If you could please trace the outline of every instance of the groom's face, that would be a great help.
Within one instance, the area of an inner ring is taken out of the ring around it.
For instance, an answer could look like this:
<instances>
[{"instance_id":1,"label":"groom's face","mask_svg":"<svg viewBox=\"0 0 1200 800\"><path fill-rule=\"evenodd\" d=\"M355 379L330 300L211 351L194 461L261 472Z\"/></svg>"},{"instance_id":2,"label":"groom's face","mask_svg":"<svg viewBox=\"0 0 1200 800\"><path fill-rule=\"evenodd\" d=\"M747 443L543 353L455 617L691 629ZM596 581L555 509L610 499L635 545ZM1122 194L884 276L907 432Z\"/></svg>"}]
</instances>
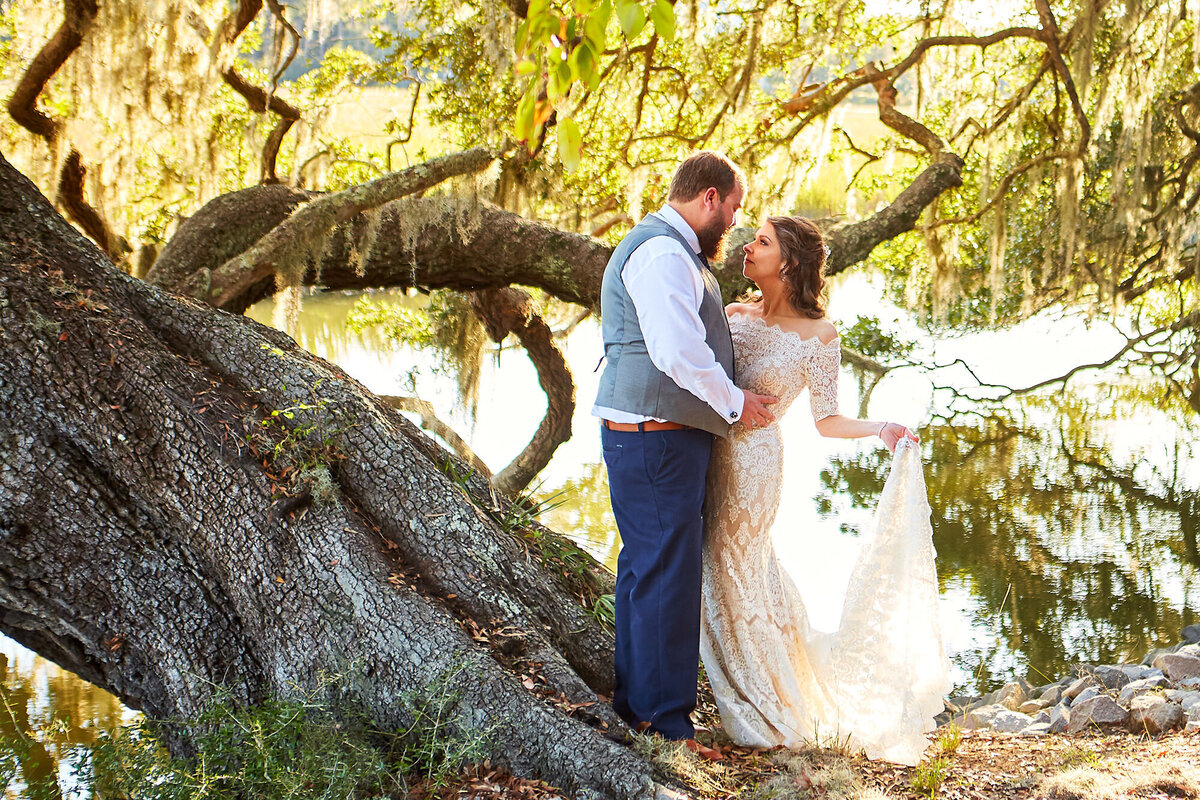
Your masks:
<instances>
[{"instance_id":1,"label":"groom's face","mask_svg":"<svg viewBox=\"0 0 1200 800\"><path fill-rule=\"evenodd\" d=\"M708 217L702 228L696 231L702 254L713 261L724 261L724 249L726 236L736 220L736 216L744 197L744 188L736 183L723 201L716 189L709 188L705 201Z\"/></svg>"}]
</instances>

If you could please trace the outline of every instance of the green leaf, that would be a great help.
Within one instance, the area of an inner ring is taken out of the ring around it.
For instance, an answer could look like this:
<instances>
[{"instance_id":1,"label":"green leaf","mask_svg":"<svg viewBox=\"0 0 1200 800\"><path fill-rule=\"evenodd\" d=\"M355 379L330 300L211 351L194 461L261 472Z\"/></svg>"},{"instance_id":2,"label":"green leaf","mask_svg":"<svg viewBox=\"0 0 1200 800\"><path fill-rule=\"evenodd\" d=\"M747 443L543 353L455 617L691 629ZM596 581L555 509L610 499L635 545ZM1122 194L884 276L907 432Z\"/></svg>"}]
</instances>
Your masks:
<instances>
[{"instance_id":1,"label":"green leaf","mask_svg":"<svg viewBox=\"0 0 1200 800\"><path fill-rule=\"evenodd\" d=\"M559 157L568 171L573 171L578 168L581 159L582 145L581 135L576 123L573 119L567 118L558 120L558 141Z\"/></svg>"},{"instance_id":2,"label":"green leaf","mask_svg":"<svg viewBox=\"0 0 1200 800\"><path fill-rule=\"evenodd\" d=\"M514 69L517 76L522 76L530 74L536 71L536 65L531 61L527 59L523 59L515 63Z\"/></svg>"},{"instance_id":3,"label":"green leaf","mask_svg":"<svg viewBox=\"0 0 1200 800\"><path fill-rule=\"evenodd\" d=\"M659 36L664 39L670 40L674 38L676 30L676 22L674 8L668 0L656 0L650 12L650 17Z\"/></svg>"},{"instance_id":4,"label":"green leaf","mask_svg":"<svg viewBox=\"0 0 1200 800\"><path fill-rule=\"evenodd\" d=\"M519 141L528 141L532 139L534 134L535 92L536 84L532 84L529 91L523 96L516 113L514 134Z\"/></svg>"},{"instance_id":5,"label":"green leaf","mask_svg":"<svg viewBox=\"0 0 1200 800\"><path fill-rule=\"evenodd\" d=\"M590 82L595 65L595 60L591 46L588 42L584 40L572 52L569 60L573 79L586 83L590 86Z\"/></svg>"},{"instance_id":6,"label":"green leaf","mask_svg":"<svg viewBox=\"0 0 1200 800\"><path fill-rule=\"evenodd\" d=\"M525 52L527 48L530 26L528 18L520 23L516 31L514 43L514 48L517 53L521 53Z\"/></svg>"},{"instance_id":7,"label":"green leaf","mask_svg":"<svg viewBox=\"0 0 1200 800\"><path fill-rule=\"evenodd\" d=\"M593 13L589 15L585 24L585 34L597 52L602 52L606 43L606 29L612 12L611 0L604 0Z\"/></svg>"},{"instance_id":8,"label":"green leaf","mask_svg":"<svg viewBox=\"0 0 1200 800\"><path fill-rule=\"evenodd\" d=\"M632 0L618 0L617 14L620 25L627 39L631 41L642 31L646 22L646 14L640 5Z\"/></svg>"},{"instance_id":9,"label":"green leaf","mask_svg":"<svg viewBox=\"0 0 1200 800\"><path fill-rule=\"evenodd\" d=\"M548 95L551 100L567 95L570 89L572 82L572 72L570 66L566 60L560 60L557 65L550 71L547 92Z\"/></svg>"}]
</instances>

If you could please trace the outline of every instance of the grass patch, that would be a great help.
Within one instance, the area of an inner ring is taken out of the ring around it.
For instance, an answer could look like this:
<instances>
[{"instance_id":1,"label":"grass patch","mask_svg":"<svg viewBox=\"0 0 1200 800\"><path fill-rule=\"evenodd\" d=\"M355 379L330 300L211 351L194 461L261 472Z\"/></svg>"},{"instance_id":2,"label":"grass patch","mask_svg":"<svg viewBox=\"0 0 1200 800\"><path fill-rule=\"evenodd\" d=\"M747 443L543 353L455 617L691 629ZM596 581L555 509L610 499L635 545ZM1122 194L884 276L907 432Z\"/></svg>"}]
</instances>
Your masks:
<instances>
[{"instance_id":1,"label":"grass patch","mask_svg":"<svg viewBox=\"0 0 1200 800\"><path fill-rule=\"evenodd\" d=\"M915 790L933 799L945 781L950 765L950 760L942 756L923 762L915 767L910 778L910 784Z\"/></svg>"},{"instance_id":2,"label":"grass patch","mask_svg":"<svg viewBox=\"0 0 1200 800\"><path fill-rule=\"evenodd\" d=\"M296 702L270 702L250 709L238 709L222 700L209 706L194 723L157 725L144 718L109 735L102 736L89 758L97 796L138 798L142 800L188 800L199 797L251 797L271 800L298 797L355 797L359 791L380 796L404 795L407 788L395 762L388 758L367 727L340 719L327 710ZM188 732L197 748L195 756L184 760L170 756L156 734L168 728Z\"/></svg>"},{"instance_id":3,"label":"grass patch","mask_svg":"<svg viewBox=\"0 0 1200 800\"><path fill-rule=\"evenodd\" d=\"M667 740L655 734L635 734L633 736L633 750L651 762L662 772L695 789L703 796L730 795L734 788L729 783L729 769L718 762L709 761L693 753L680 741Z\"/></svg>"},{"instance_id":4,"label":"grass patch","mask_svg":"<svg viewBox=\"0 0 1200 800\"><path fill-rule=\"evenodd\" d=\"M1072 769L1080 767L1098 767L1101 763L1101 758L1095 751L1083 746L1076 745L1065 748L1061 754L1063 769Z\"/></svg>"},{"instance_id":5,"label":"grass patch","mask_svg":"<svg viewBox=\"0 0 1200 800\"><path fill-rule=\"evenodd\" d=\"M957 724L949 723L941 728L935 740L935 746L942 752L948 754L952 754L958 750L962 743L963 739L963 731Z\"/></svg>"},{"instance_id":6,"label":"grass patch","mask_svg":"<svg viewBox=\"0 0 1200 800\"><path fill-rule=\"evenodd\" d=\"M432 792L453 784L466 766L484 760L489 749L491 729L462 734L454 723L458 694L452 689L454 670L420 693L406 693L402 699L412 714L412 723L399 732L376 730L366 719L341 713L314 699L333 682L327 682L306 698L271 700L251 708L240 708L226 695L218 696L195 720L155 722L143 718L110 734L102 734L88 761L97 797L126 797L141 800L191 800L202 797L229 797L280 800L287 798L406 798L417 788ZM182 737L195 749L190 758L172 757L162 745L162 735Z\"/></svg>"},{"instance_id":7,"label":"grass patch","mask_svg":"<svg viewBox=\"0 0 1200 800\"><path fill-rule=\"evenodd\" d=\"M1196 770L1173 762L1163 762L1113 772L1087 767L1079 767L1046 778L1039 784L1037 796L1052 800L1114 800L1127 797L1166 797L1194 799L1200 797L1200 790Z\"/></svg>"},{"instance_id":8,"label":"grass patch","mask_svg":"<svg viewBox=\"0 0 1200 800\"><path fill-rule=\"evenodd\" d=\"M822 798L826 800L863 800L872 794L862 784L850 766L849 760L840 754L811 748L800 751L783 751L772 759L783 768L745 795L746 800L804 800L808 798Z\"/></svg>"}]
</instances>

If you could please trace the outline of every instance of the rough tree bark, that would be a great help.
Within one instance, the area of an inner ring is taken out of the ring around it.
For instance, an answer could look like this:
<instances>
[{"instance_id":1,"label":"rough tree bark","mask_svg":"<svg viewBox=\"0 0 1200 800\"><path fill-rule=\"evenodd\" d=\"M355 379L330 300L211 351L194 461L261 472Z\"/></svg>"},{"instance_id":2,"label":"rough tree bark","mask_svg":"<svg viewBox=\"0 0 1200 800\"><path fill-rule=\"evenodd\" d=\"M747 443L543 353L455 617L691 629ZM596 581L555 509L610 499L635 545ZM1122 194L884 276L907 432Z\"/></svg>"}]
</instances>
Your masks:
<instances>
[{"instance_id":1,"label":"rough tree bark","mask_svg":"<svg viewBox=\"0 0 1200 800\"><path fill-rule=\"evenodd\" d=\"M466 468L339 369L299 349L287 336L245 318L175 297L124 274L55 213L34 187L0 156L0 580L0 631L156 717L192 716L222 685L238 703L317 688L320 671L352 675L334 700L361 710L377 725L394 730L412 720L414 698L443 680L450 685L452 728L461 733L490 729L489 748L495 762L584 794L628 798L654 794L653 767L611 737L625 730L597 694L611 688L611 638L581 604L612 588L604 572L580 552L571 556L576 569L543 568L530 540L496 521L505 510L490 508L487 483L446 476ZM517 674L535 677L535 690L526 690Z\"/></svg>"}]
</instances>

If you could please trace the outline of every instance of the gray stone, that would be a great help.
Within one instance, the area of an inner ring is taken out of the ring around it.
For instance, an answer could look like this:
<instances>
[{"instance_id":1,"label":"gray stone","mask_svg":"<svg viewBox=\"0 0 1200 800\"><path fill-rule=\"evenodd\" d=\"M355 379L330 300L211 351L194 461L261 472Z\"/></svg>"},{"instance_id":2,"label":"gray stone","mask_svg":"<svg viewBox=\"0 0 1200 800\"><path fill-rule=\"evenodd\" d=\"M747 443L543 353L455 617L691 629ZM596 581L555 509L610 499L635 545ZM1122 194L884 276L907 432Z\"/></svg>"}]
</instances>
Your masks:
<instances>
[{"instance_id":1,"label":"gray stone","mask_svg":"<svg viewBox=\"0 0 1200 800\"><path fill-rule=\"evenodd\" d=\"M1095 683L1094 679L1089 676L1079 678L1070 684L1063 692L1063 697L1068 700L1074 701L1080 693Z\"/></svg>"},{"instance_id":2,"label":"gray stone","mask_svg":"<svg viewBox=\"0 0 1200 800\"><path fill-rule=\"evenodd\" d=\"M1099 683L1106 689L1112 691L1118 690L1130 682L1131 678L1119 666L1099 666L1095 668L1093 673Z\"/></svg>"},{"instance_id":3,"label":"gray stone","mask_svg":"<svg viewBox=\"0 0 1200 800\"><path fill-rule=\"evenodd\" d=\"M1200 731L1200 716L1189 718L1189 720L1185 728L1186 732Z\"/></svg>"},{"instance_id":4,"label":"gray stone","mask_svg":"<svg viewBox=\"0 0 1200 800\"><path fill-rule=\"evenodd\" d=\"M1176 687L1181 689L1194 690L1200 690L1200 677L1196 677L1194 678L1187 678L1180 681L1176 682Z\"/></svg>"},{"instance_id":5,"label":"gray stone","mask_svg":"<svg viewBox=\"0 0 1200 800\"><path fill-rule=\"evenodd\" d=\"M1150 735L1157 735L1182 726L1185 722L1185 715L1180 705L1169 701L1164 697L1157 695L1143 695L1133 699L1129 713L1129 727L1135 734L1144 732Z\"/></svg>"},{"instance_id":6,"label":"gray stone","mask_svg":"<svg viewBox=\"0 0 1200 800\"><path fill-rule=\"evenodd\" d=\"M1058 734L1064 733L1068 729L1070 717L1070 711L1066 701L1048 709L1051 716L1049 733Z\"/></svg>"},{"instance_id":7,"label":"gray stone","mask_svg":"<svg viewBox=\"0 0 1200 800\"><path fill-rule=\"evenodd\" d=\"M1154 666L1162 670L1167 678L1174 682L1193 677L1200 677L1200 657L1181 653L1163 654L1154 660Z\"/></svg>"},{"instance_id":8,"label":"gray stone","mask_svg":"<svg viewBox=\"0 0 1200 800\"><path fill-rule=\"evenodd\" d=\"M1195 624L1184 627L1181 633L1183 641L1189 643L1200 643L1200 624Z\"/></svg>"},{"instance_id":9,"label":"gray stone","mask_svg":"<svg viewBox=\"0 0 1200 800\"><path fill-rule=\"evenodd\" d=\"M1043 709L1033 716L1032 724L1045 724L1049 725L1052 719L1051 712Z\"/></svg>"},{"instance_id":10,"label":"gray stone","mask_svg":"<svg viewBox=\"0 0 1200 800\"><path fill-rule=\"evenodd\" d=\"M1143 665L1152 666L1158 657L1167 654L1175 653L1182 645L1182 643L1165 648L1159 648L1151 650L1141 662Z\"/></svg>"},{"instance_id":11,"label":"gray stone","mask_svg":"<svg viewBox=\"0 0 1200 800\"><path fill-rule=\"evenodd\" d=\"M1028 715L1005 709L996 714L992 722L991 728L997 732L1006 733L1016 733L1023 730L1031 724L1032 720Z\"/></svg>"},{"instance_id":12,"label":"gray stone","mask_svg":"<svg viewBox=\"0 0 1200 800\"><path fill-rule=\"evenodd\" d=\"M994 702L998 703L1011 711L1017 711L1027 698L1027 693L1025 687L1019 682L1010 682L1000 689Z\"/></svg>"},{"instance_id":13,"label":"gray stone","mask_svg":"<svg viewBox=\"0 0 1200 800\"><path fill-rule=\"evenodd\" d=\"M1050 723L1034 723L1020 731L1018 735L1025 736L1039 736L1051 733L1051 727Z\"/></svg>"},{"instance_id":14,"label":"gray stone","mask_svg":"<svg viewBox=\"0 0 1200 800\"><path fill-rule=\"evenodd\" d=\"M1118 701L1123 705L1128 705L1136 696L1152 693L1158 689L1167 687L1171 684L1164 676L1155 678L1145 678L1127 683L1120 691Z\"/></svg>"},{"instance_id":15,"label":"gray stone","mask_svg":"<svg viewBox=\"0 0 1200 800\"><path fill-rule=\"evenodd\" d=\"M1130 713L1106 695L1098 695L1088 699L1076 702L1072 705L1068 727L1068 732L1073 734L1094 728L1103 728L1124 727L1128 724Z\"/></svg>"},{"instance_id":16,"label":"gray stone","mask_svg":"<svg viewBox=\"0 0 1200 800\"><path fill-rule=\"evenodd\" d=\"M1170 689L1165 692L1167 699L1180 704L1185 713L1191 713L1192 709L1200 706L1200 691L1188 691L1182 690Z\"/></svg>"},{"instance_id":17,"label":"gray stone","mask_svg":"<svg viewBox=\"0 0 1200 800\"><path fill-rule=\"evenodd\" d=\"M1047 708L1051 706L1056 705L1062 700L1063 694L1063 687L1057 685L1053 685L1038 697L1039 704L1040 702L1043 708Z\"/></svg>"},{"instance_id":18,"label":"gray stone","mask_svg":"<svg viewBox=\"0 0 1200 800\"><path fill-rule=\"evenodd\" d=\"M1119 667L1132 681L1136 681L1157 676L1161 676L1161 671L1148 666L1124 664Z\"/></svg>"},{"instance_id":19,"label":"gray stone","mask_svg":"<svg viewBox=\"0 0 1200 800\"><path fill-rule=\"evenodd\" d=\"M1029 715L1032 715L1043 709L1044 707L1040 700L1027 700L1016 710L1021 713Z\"/></svg>"},{"instance_id":20,"label":"gray stone","mask_svg":"<svg viewBox=\"0 0 1200 800\"><path fill-rule=\"evenodd\" d=\"M1200 644L1187 644L1179 647L1179 648L1176 652L1181 655L1188 655L1196 657L1200 657Z\"/></svg>"},{"instance_id":21,"label":"gray stone","mask_svg":"<svg viewBox=\"0 0 1200 800\"><path fill-rule=\"evenodd\" d=\"M1072 702L1072 706L1082 702L1086 701L1102 694L1096 686L1089 686L1082 690Z\"/></svg>"},{"instance_id":22,"label":"gray stone","mask_svg":"<svg viewBox=\"0 0 1200 800\"><path fill-rule=\"evenodd\" d=\"M1012 712L998 704L991 704L970 710L963 718L962 727L968 730L991 728L996 716L1001 712Z\"/></svg>"}]
</instances>

